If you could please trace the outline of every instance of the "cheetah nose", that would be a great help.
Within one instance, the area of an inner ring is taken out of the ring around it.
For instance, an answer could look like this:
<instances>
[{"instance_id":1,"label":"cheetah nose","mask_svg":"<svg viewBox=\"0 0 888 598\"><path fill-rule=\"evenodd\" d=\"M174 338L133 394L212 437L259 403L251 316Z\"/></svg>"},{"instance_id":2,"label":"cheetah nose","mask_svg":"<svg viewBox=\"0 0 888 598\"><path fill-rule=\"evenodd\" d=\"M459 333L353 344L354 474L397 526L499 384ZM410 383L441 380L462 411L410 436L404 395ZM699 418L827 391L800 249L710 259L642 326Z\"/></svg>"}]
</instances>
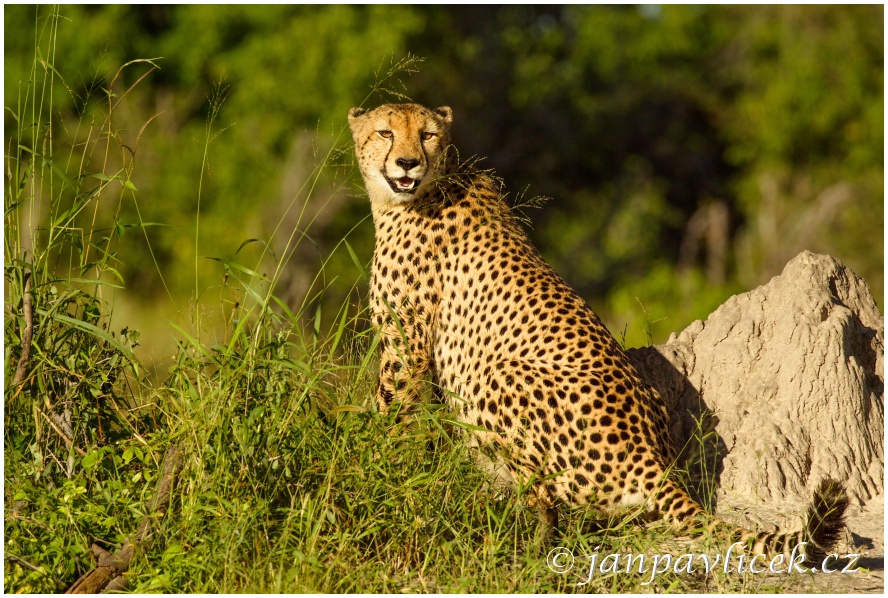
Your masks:
<instances>
[{"instance_id":1,"label":"cheetah nose","mask_svg":"<svg viewBox=\"0 0 888 598\"><path fill-rule=\"evenodd\" d=\"M420 164L419 160L411 158L402 158L404 157L396 159L396 164L405 170L405 172L410 170Z\"/></svg>"}]
</instances>

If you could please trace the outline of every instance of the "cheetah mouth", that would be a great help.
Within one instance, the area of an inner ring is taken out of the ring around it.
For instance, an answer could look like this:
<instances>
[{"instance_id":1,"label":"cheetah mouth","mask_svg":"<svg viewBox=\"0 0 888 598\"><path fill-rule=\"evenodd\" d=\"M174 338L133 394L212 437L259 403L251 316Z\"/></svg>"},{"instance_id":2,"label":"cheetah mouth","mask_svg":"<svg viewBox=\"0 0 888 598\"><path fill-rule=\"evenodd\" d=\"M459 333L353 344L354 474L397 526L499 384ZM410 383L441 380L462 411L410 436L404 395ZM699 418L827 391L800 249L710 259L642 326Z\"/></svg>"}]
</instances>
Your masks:
<instances>
[{"instance_id":1,"label":"cheetah mouth","mask_svg":"<svg viewBox=\"0 0 888 598\"><path fill-rule=\"evenodd\" d=\"M409 193L415 190L419 184L419 180L408 177L393 178L386 177L386 179L393 191L397 193Z\"/></svg>"}]
</instances>

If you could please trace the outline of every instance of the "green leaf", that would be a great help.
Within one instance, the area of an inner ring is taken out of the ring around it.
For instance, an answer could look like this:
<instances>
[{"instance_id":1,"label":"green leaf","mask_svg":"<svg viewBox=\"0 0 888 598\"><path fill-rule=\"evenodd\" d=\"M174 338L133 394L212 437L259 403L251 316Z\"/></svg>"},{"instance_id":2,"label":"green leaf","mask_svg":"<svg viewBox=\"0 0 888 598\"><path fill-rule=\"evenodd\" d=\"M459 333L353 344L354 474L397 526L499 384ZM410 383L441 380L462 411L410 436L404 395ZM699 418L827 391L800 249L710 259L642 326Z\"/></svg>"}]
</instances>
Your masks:
<instances>
[{"instance_id":1,"label":"green leaf","mask_svg":"<svg viewBox=\"0 0 888 598\"><path fill-rule=\"evenodd\" d=\"M191 346L207 357L212 359L213 357L212 353L207 350L200 342L175 323L170 320L166 321L177 331L184 336Z\"/></svg>"},{"instance_id":2,"label":"green leaf","mask_svg":"<svg viewBox=\"0 0 888 598\"><path fill-rule=\"evenodd\" d=\"M167 562L182 555L184 551L183 545L177 542L172 542L174 543L169 544L163 554L162 559L163 562Z\"/></svg>"},{"instance_id":3,"label":"green leaf","mask_svg":"<svg viewBox=\"0 0 888 598\"><path fill-rule=\"evenodd\" d=\"M270 252L275 261L277 261L276 255L272 249L267 242L261 239L256 238L252 238L243 242L234 253L236 254L247 245L253 243L259 243Z\"/></svg>"},{"instance_id":4,"label":"green leaf","mask_svg":"<svg viewBox=\"0 0 888 598\"><path fill-rule=\"evenodd\" d=\"M331 355L335 352L339 345L341 339L343 335L345 326L347 321L348 309L348 302L345 302L341 309L341 315L335 335L330 350Z\"/></svg>"},{"instance_id":5,"label":"green leaf","mask_svg":"<svg viewBox=\"0 0 888 598\"><path fill-rule=\"evenodd\" d=\"M81 462L82 467L87 470L91 469L101 460L104 450L100 448L84 456Z\"/></svg>"},{"instance_id":6,"label":"green leaf","mask_svg":"<svg viewBox=\"0 0 888 598\"><path fill-rule=\"evenodd\" d=\"M270 282L268 278L261 274L255 271L230 260L208 256L200 256L206 259L208 259L219 262L230 268L243 272L252 277L257 277L265 281Z\"/></svg>"},{"instance_id":7,"label":"green leaf","mask_svg":"<svg viewBox=\"0 0 888 598\"><path fill-rule=\"evenodd\" d=\"M347 240L343 239L343 242L352 260L359 272L362 279L365 283L368 282L369 278L365 267L361 263L353 249Z\"/></svg>"},{"instance_id":8,"label":"green leaf","mask_svg":"<svg viewBox=\"0 0 888 598\"><path fill-rule=\"evenodd\" d=\"M100 280L79 278L75 277L62 280L58 282L74 282L83 284L96 285L104 286L112 288L125 288L122 286L113 284L109 282ZM120 276L118 273L118 279Z\"/></svg>"},{"instance_id":9,"label":"green leaf","mask_svg":"<svg viewBox=\"0 0 888 598\"><path fill-rule=\"evenodd\" d=\"M356 405L341 405L334 408L329 411L330 414L346 413L353 412L366 412L369 410L364 407Z\"/></svg>"},{"instance_id":10,"label":"green leaf","mask_svg":"<svg viewBox=\"0 0 888 598\"><path fill-rule=\"evenodd\" d=\"M86 322L56 313L50 314L46 309L38 309L38 313L54 320L68 324L95 336L105 341L117 349L134 364L138 363L137 359L130 349L106 332L93 325Z\"/></svg>"}]
</instances>

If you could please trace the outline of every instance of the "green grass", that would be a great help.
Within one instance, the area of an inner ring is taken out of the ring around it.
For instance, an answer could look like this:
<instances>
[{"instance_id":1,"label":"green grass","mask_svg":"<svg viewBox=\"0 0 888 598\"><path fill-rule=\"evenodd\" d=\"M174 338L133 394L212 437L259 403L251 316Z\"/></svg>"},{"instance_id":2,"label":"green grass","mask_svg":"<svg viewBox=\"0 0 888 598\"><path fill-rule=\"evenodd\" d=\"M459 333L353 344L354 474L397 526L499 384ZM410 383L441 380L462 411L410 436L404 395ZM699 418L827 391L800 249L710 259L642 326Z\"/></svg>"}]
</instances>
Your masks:
<instances>
[{"instance_id":1,"label":"green grass","mask_svg":"<svg viewBox=\"0 0 888 598\"><path fill-rule=\"evenodd\" d=\"M538 518L521 489L496 489L481 472L446 406L427 401L405 422L378 413L373 403L376 376L375 339L363 311L345 302L335 314L323 314L316 299L332 273L320 271L305 302L294 310L273 296L285 260L275 260L272 276L259 275L260 267L216 258L224 269L225 327L209 332L200 314L212 295L197 290L188 321L171 320L180 345L165 380L152 382L133 355L139 334L115 324L111 291L128 292L118 274L124 230L136 228L150 245L149 224L121 222L120 203L139 199L132 177L135 166L114 123L115 110L129 91L110 87L103 98L79 98L84 105L98 101L102 117L65 129L51 119L53 94L66 87L52 64L58 15L36 23L38 43L31 80L23 83L16 106L7 107L17 125L6 141L9 175L5 191L5 262L4 589L8 592L62 591L95 565L89 549L93 542L113 552L137 529L156 484L165 452L178 446L185 459L165 517L126 575L131 592L530 592L738 591L752 582L741 577L664 574L647 585L650 574L603 573L584 586L581 567L560 576L547 566L548 551L560 544L578 555L661 552L676 545L676 534L662 525L600 520L588 509L562 509L561 537L542 538ZM31 302L33 333L23 379L14 379L26 345L27 303ZM337 159L339 146L324 158L303 193L307 201L322 170ZM205 156L213 151L215 102L206 123ZM295 227L285 254L306 235L310 222ZM154 69L151 62L134 62L120 69L142 68L135 78ZM413 67L408 59L383 78ZM346 239L342 240L359 270L363 269Z\"/></svg>"}]
</instances>

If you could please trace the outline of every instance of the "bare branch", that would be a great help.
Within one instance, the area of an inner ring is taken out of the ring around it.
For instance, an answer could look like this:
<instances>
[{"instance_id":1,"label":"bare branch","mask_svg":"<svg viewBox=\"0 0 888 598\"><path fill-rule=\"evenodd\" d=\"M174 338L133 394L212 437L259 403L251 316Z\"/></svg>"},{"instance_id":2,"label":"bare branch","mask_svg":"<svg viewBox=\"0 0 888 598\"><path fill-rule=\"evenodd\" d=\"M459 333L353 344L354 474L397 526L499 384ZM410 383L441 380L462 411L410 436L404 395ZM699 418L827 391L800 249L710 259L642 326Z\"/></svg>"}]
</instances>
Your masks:
<instances>
[{"instance_id":1,"label":"bare branch","mask_svg":"<svg viewBox=\"0 0 888 598\"><path fill-rule=\"evenodd\" d=\"M26 271L24 275L23 306L25 322L25 327L22 333L22 352L17 367L12 384L13 387L19 386L23 381L29 365L30 357L31 344L33 333L33 311L32 300L30 292L31 288L31 271Z\"/></svg>"},{"instance_id":2,"label":"bare branch","mask_svg":"<svg viewBox=\"0 0 888 598\"><path fill-rule=\"evenodd\" d=\"M97 593L103 590L117 590L124 589L128 583L122 575L130 566L137 547L149 541L152 528L164 515L169 501L175 478L182 466L183 456L178 446L173 446L167 452L164 458L163 467L154 495L148 504L148 512L142 521L138 529L124 544L118 552L111 553L93 543L92 550L97 557L97 566L82 576L65 593L72 594Z\"/></svg>"}]
</instances>

